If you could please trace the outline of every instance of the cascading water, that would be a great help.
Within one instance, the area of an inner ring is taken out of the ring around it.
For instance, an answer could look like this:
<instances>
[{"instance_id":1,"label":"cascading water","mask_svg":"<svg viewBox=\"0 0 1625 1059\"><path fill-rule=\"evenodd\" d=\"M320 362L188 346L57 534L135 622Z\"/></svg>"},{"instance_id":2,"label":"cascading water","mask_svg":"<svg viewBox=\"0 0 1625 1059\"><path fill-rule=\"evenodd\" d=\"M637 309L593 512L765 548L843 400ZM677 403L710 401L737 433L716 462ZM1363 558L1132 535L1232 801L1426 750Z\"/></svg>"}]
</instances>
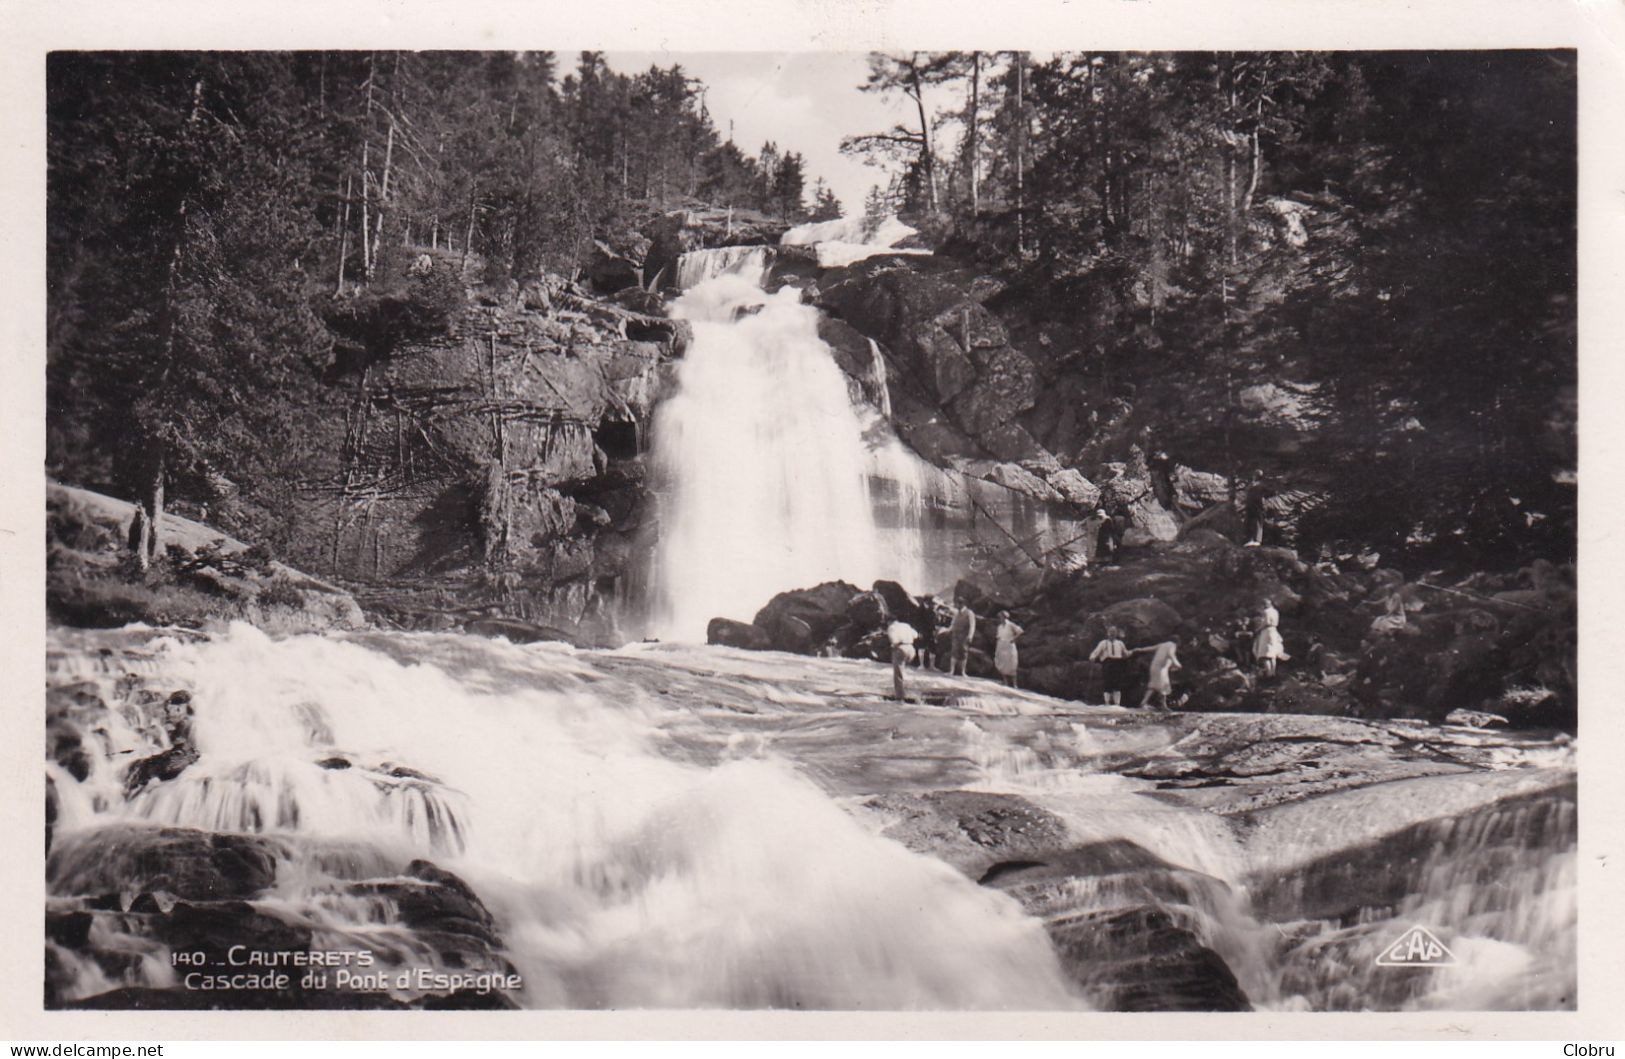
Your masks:
<instances>
[{"instance_id":1,"label":"cascading water","mask_svg":"<svg viewBox=\"0 0 1625 1059\"><path fill-rule=\"evenodd\" d=\"M1130 779L1089 769L1089 760L1108 752L1082 725L1054 731L1012 718L960 721L966 756L979 770L975 789L1035 796L1067 821L1072 836L1084 846L1121 844L1140 853L1125 869L1068 879L1023 903L1056 926L1138 907L1154 907L1222 957L1254 1007L1280 1010L1530 1010L1574 1008L1576 977L1576 836L1572 780L1460 814L1428 819L1368 842L1357 842L1306 863L1296 841L1276 850L1248 851L1224 819L1148 801ZM1454 960L1439 967L1385 968L1377 957L1415 926L1447 938ZM1503 758L1535 764L1554 759L1561 748L1535 747ZM1358 792L1348 808L1365 820L1376 814L1374 792ZM1110 977L1089 981L1092 994L1111 990ZM1292 829L1298 842L1311 837L1298 816ZM1339 828L1338 817L1326 812L1328 827Z\"/></svg>"},{"instance_id":2,"label":"cascading water","mask_svg":"<svg viewBox=\"0 0 1625 1059\"><path fill-rule=\"evenodd\" d=\"M49 865L53 910L65 917L90 914L94 960L52 941L64 1002L123 985L174 990L179 979L165 935L140 925L178 902L174 894L155 894L148 912L135 899L155 870L186 890L186 851L210 858L227 848L234 864L274 861L274 886L252 898L254 911L307 932L313 950L370 952L386 970L511 965L525 983L515 998L527 1005L584 1007L1049 1008L1078 1005L1037 922L944 865L872 835L809 780L771 758L709 760L664 733L693 717L637 685L611 680L564 649L527 648L451 635L366 634L342 640L309 636L275 641L248 626L199 644L161 638L148 653L163 685L189 688L197 759L176 777L125 793L129 756L115 757L150 699L119 671L102 671L92 645L58 651L52 668L62 702L119 704L93 715L75 704L83 732L105 730L112 739L81 778L62 770L52 776L59 809ZM443 868L466 880L489 908L506 952L448 956L445 937L414 922L425 884ZM110 910L103 909L96 895L124 891Z\"/></svg>"},{"instance_id":3,"label":"cascading water","mask_svg":"<svg viewBox=\"0 0 1625 1059\"><path fill-rule=\"evenodd\" d=\"M366 953L387 976L382 999L416 1001L422 989L395 985L398 973L522 977L506 995L528 1006L1020 1007L1352 1009L1558 1009L1574 1007L1576 859L1572 747L1505 738L1493 751L1435 732L1442 746L1485 754L1481 768L1383 782L1392 751L1360 742L1372 783L1272 805L1294 780L1251 776L1265 807L1238 815L1201 808L1227 781L1163 791L1138 772L1180 776L1221 737L1194 718L1128 724L1121 711L1056 711L1053 701L996 689L944 706L881 703L884 670L864 663L663 644L596 653L443 634L372 633L276 640L244 625L207 637L138 629L50 633L47 975L53 1006L133 987L184 1000L193 966L176 960L240 942L255 951ZM1376 958L1411 926L1436 932L1457 960L1438 968L1383 968ZM1324 719L1278 719L1286 751ZM342 1004L374 999L332 984Z\"/></svg>"},{"instance_id":4,"label":"cascading water","mask_svg":"<svg viewBox=\"0 0 1625 1059\"><path fill-rule=\"evenodd\" d=\"M878 344L873 339L869 339L871 358L871 381L879 396L879 406L881 414L889 418L892 414L892 406L890 396L886 364Z\"/></svg>"},{"instance_id":5,"label":"cascading water","mask_svg":"<svg viewBox=\"0 0 1625 1059\"><path fill-rule=\"evenodd\" d=\"M678 371L676 392L657 410L651 437L661 500L661 527L654 574L653 629L662 639L703 640L710 618L727 617L748 621L775 593L841 578L862 585L886 577L920 590L918 462L891 438L870 442L875 433L850 396L847 380L817 332L818 314L793 287L769 293L763 288L770 250L732 247L686 253L678 265L685 291L670 314L693 323L694 335Z\"/></svg>"}]
</instances>

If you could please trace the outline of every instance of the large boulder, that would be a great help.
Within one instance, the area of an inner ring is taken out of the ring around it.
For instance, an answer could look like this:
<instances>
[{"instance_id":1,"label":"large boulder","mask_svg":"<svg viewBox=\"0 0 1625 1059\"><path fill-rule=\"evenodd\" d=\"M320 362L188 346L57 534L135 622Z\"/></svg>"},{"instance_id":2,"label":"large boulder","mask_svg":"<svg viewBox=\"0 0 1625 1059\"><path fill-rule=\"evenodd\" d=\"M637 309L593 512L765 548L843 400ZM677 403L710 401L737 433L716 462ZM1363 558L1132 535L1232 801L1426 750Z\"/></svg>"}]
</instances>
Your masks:
<instances>
[{"instance_id":1,"label":"large boulder","mask_svg":"<svg viewBox=\"0 0 1625 1059\"><path fill-rule=\"evenodd\" d=\"M871 590L883 600L888 613L894 618L910 625L923 635L929 634L933 629L934 617L929 609L912 595L897 581L877 580Z\"/></svg>"},{"instance_id":2,"label":"large boulder","mask_svg":"<svg viewBox=\"0 0 1625 1059\"><path fill-rule=\"evenodd\" d=\"M973 435L981 435L1008 422L1033 405L1038 394L1038 375L1035 367L1029 359L1014 349L1005 347L991 353L985 360L973 383L949 404L949 412L960 426Z\"/></svg>"},{"instance_id":3,"label":"large boulder","mask_svg":"<svg viewBox=\"0 0 1625 1059\"><path fill-rule=\"evenodd\" d=\"M1101 490L1076 469L1066 468L1047 475L1045 481L1068 502L1082 508L1091 508L1097 506L1101 497Z\"/></svg>"},{"instance_id":4,"label":"large boulder","mask_svg":"<svg viewBox=\"0 0 1625 1059\"><path fill-rule=\"evenodd\" d=\"M1181 623L1181 615L1167 604L1155 598L1143 597L1115 603L1090 616L1083 624L1083 639L1095 642L1103 636L1108 626L1115 626L1122 631L1124 639L1132 645L1142 645L1164 641L1179 631Z\"/></svg>"},{"instance_id":5,"label":"large boulder","mask_svg":"<svg viewBox=\"0 0 1625 1059\"><path fill-rule=\"evenodd\" d=\"M187 828L141 828L109 827L59 838L47 864L48 885L52 894L97 896L124 892L163 891L188 900L227 900L253 897L269 889L276 882L278 862L287 859L287 845L267 836L211 833Z\"/></svg>"},{"instance_id":6,"label":"large boulder","mask_svg":"<svg viewBox=\"0 0 1625 1059\"><path fill-rule=\"evenodd\" d=\"M865 262L849 268L830 270L819 285L819 305L894 351L912 378L938 406L954 405L954 422L974 436L1010 421L1037 401L1037 371L1031 360L1011 346L1003 323L958 283L894 260Z\"/></svg>"},{"instance_id":7,"label":"large boulder","mask_svg":"<svg viewBox=\"0 0 1625 1059\"><path fill-rule=\"evenodd\" d=\"M818 323L818 335L829 347L839 366L858 387L864 399L877 407L882 405L881 391L874 370L874 353L869 339L843 321L821 316Z\"/></svg>"},{"instance_id":8,"label":"large boulder","mask_svg":"<svg viewBox=\"0 0 1625 1059\"><path fill-rule=\"evenodd\" d=\"M812 653L840 626L846 623L848 606L863 590L847 582L833 581L809 588L780 593L756 614L753 624L767 631L775 648L796 653Z\"/></svg>"},{"instance_id":9,"label":"large boulder","mask_svg":"<svg viewBox=\"0 0 1625 1059\"><path fill-rule=\"evenodd\" d=\"M872 591L857 594L849 600L846 612L847 622L862 628L874 629L884 627L892 615L884 598L878 593Z\"/></svg>"},{"instance_id":10,"label":"large boulder","mask_svg":"<svg viewBox=\"0 0 1625 1059\"><path fill-rule=\"evenodd\" d=\"M768 631L756 625L719 617L710 620L707 627L707 643L751 650L770 650L773 646L773 640Z\"/></svg>"},{"instance_id":11,"label":"large boulder","mask_svg":"<svg viewBox=\"0 0 1625 1059\"><path fill-rule=\"evenodd\" d=\"M940 327L925 328L915 342L913 368L914 376L940 404L950 402L971 388L977 379L976 367L959 345Z\"/></svg>"},{"instance_id":12,"label":"large boulder","mask_svg":"<svg viewBox=\"0 0 1625 1059\"><path fill-rule=\"evenodd\" d=\"M598 292L612 294L628 288L641 286L642 280L641 264L599 240L595 240L586 265L583 271L586 278Z\"/></svg>"}]
</instances>

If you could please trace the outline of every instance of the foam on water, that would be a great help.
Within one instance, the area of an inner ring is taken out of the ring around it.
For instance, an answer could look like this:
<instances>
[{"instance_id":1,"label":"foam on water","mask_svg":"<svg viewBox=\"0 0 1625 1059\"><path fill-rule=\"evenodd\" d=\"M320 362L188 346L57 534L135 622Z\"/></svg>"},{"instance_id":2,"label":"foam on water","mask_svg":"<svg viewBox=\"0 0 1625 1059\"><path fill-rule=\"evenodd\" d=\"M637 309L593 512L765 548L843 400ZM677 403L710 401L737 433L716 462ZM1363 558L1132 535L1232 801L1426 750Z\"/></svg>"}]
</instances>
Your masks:
<instances>
[{"instance_id":1,"label":"foam on water","mask_svg":"<svg viewBox=\"0 0 1625 1059\"><path fill-rule=\"evenodd\" d=\"M175 678L192 686L199 761L174 780L60 824L56 871L65 884L99 869L71 859L79 844L90 850L98 828L162 825L276 835L285 840L275 890L261 906L319 929L327 945L346 941L385 951L394 964L434 961L432 949L388 917L388 902L333 885L423 856L467 879L495 914L509 957L525 978L528 1005L574 1007L1049 1008L1079 1005L1041 928L1011 900L867 830L791 766L764 755L701 768L668 747L659 732L671 709L630 683L610 686L567 653L448 636L373 633L350 640L304 636L279 641L241 624L210 643L175 645L168 660ZM87 967L78 995L99 989Z\"/></svg>"}]
</instances>

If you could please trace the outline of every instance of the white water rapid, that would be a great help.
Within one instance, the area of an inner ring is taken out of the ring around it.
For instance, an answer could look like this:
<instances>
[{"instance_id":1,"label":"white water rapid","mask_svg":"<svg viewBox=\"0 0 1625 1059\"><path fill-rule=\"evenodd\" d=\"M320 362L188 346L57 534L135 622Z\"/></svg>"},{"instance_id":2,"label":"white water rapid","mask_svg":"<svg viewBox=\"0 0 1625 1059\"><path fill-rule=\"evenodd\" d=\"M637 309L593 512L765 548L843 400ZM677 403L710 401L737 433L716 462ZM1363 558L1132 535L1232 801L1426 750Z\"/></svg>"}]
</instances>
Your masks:
<instances>
[{"instance_id":1,"label":"white water rapid","mask_svg":"<svg viewBox=\"0 0 1625 1059\"><path fill-rule=\"evenodd\" d=\"M685 292L670 310L673 317L691 321L695 335L678 369L676 390L655 414L652 437L662 516L655 564L652 631L663 640L704 640L709 619L720 616L748 622L775 593L840 579L865 587L878 578L894 579L916 592L935 586L921 585L919 462L852 400L846 378L817 332L818 314L793 287L769 293L763 287L772 251L757 247L733 247L685 253L678 268Z\"/></svg>"},{"instance_id":2,"label":"white water rapid","mask_svg":"<svg viewBox=\"0 0 1625 1059\"><path fill-rule=\"evenodd\" d=\"M315 949L372 951L389 967L444 964L431 937L413 932L388 898L408 860L425 858L465 879L488 906L525 987L513 1000L543 1007L1050 1008L1079 1006L1042 931L1017 905L938 862L874 835L789 764L770 756L699 753L685 745L694 714L640 684L612 678L563 647L523 647L457 635L367 634L345 639L304 636L277 641L243 624L210 642L156 641L151 670L191 689L198 760L179 776L125 799L116 773L129 757L100 760L83 783L57 772L58 801L78 811L59 814L50 870L52 893L98 893L136 884L109 866L161 826L272 837L278 857L275 889L255 906L313 930ZM178 984L165 947L132 935L118 944L147 958L119 983L58 945L52 959L78 969L67 999L124 983L169 989ZM54 678L112 702L131 701L123 675L102 665L93 649L58 654Z\"/></svg>"},{"instance_id":3,"label":"white water rapid","mask_svg":"<svg viewBox=\"0 0 1625 1059\"><path fill-rule=\"evenodd\" d=\"M47 866L47 978L52 1007L132 989L157 990L163 1007L190 997L177 955L240 943L257 950L370 953L389 976L385 1001L420 1001L425 992L393 985L400 972L520 974L504 998L529 1007L1038 1008L1330 1010L1574 1008L1576 901L1572 748L1517 736L1431 735L1454 754L1484 754L1475 768L1384 781L1399 752L1371 740L1345 744L1366 784L1290 801L1290 775L1167 790L1134 772L1181 775L1230 739L1253 745L1227 716L1157 720L919 673L910 682L943 705L885 703L889 672L877 664L666 643L592 652L451 634L363 633L277 639L242 624L211 636L147 630L50 631L48 747L54 821ZM1435 969L1381 967L1378 955L1417 925L1438 934L1457 962ZM174 748L177 702L188 712L193 759L147 783L145 763ZM1352 722L1279 717L1278 753ZM1240 819L1201 806L1256 784L1261 806ZM353 1007L371 997L330 986L319 1000ZM1393 736L1378 724L1344 735Z\"/></svg>"}]
</instances>

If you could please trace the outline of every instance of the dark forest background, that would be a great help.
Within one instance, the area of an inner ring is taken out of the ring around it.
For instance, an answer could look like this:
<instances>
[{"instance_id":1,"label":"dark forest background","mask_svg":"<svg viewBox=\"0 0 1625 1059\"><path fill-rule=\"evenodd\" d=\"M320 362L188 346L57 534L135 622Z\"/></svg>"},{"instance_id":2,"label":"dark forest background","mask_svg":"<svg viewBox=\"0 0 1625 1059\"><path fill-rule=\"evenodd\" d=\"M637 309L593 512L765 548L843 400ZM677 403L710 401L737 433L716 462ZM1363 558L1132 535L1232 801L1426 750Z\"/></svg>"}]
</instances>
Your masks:
<instances>
[{"instance_id":1,"label":"dark forest background","mask_svg":"<svg viewBox=\"0 0 1625 1059\"><path fill-rule=\"evenodd\" d=\"M1575 62L1573 52L1088 54L947 52L873 56L868 90L908 99L919 122L854 134L846 145L881 166L865 218L896 210L945 258L1001 278L1000 314L1070 335L1047 353L1071 400L1095 410L1125 399L1177 461L1238 477L1256 466L1327 496L1299 531L1371 544L1390 555L1494 565L1574 554L1576 434ZM131 498L209 498L228 486L247 500L230 530L298 554L301 528L281 518L315 460L308 422L335 405L335 348L358 333L432 331L460 308L466 292L404 267L425 248L471 261L487 285L580 271L601 242L618 245L668 211L703 204L756 210L787 222L836 216L840 206L797 154L768 143L751 155L718 135L699 84L678 66L625 76L584 52L567 72L551 53L55 53L48 62L48 471ZM1263 382L1289 389L1304 420L1290 447L1244 414L1242 391Z\"/></svg>"}]
</instances>

